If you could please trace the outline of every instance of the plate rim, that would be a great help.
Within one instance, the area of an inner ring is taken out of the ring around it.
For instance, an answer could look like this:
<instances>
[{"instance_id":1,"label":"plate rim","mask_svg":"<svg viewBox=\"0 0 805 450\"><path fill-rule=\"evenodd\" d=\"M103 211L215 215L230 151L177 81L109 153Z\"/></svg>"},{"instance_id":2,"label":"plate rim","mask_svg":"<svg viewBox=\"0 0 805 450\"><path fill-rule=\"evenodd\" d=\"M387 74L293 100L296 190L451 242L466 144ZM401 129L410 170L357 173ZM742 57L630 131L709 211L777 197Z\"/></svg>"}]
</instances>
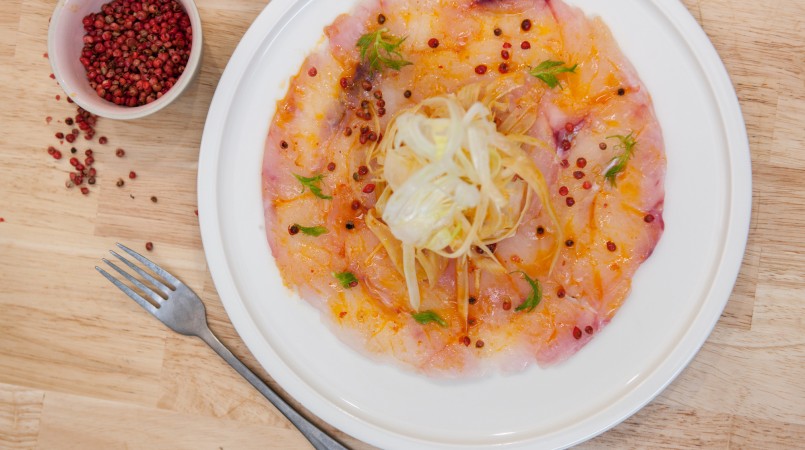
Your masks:
<instances>
[{"instance_id":1,"label":"plate rim","mask_svg":"<svg viewBox=\"0 0 805 450\"><path fill-rule=\"evenodd\" d=\"M708 288L707 300L700 308L693 322L702 326L688 328L679 343L641 384L585 421L587 432L576 432L576 437L569 440L550 436L539 444L553 447L574 445L596 436L621 423L655 398L685 369L709 337L730 297L741 268L750 226L752 209L751 154L745 123L738 98L725 66L709 38L680 0L669 2L650 0L672 24L704 72L724 127L726 146L730 154L727 186L729 187L726 217L729 225L718 267ZM227 116L238 84L268 31L273 30L290 9L313 0L272 0L261 12L241 39L230 59L216 89L208 114L200 149L198 175L198 189L199 219L203 245L212 279L231 322L256 359L283 388L313 413L342 431L374 445L401 447L414 444L424 448L470 448L470 446L430 442L407 436L368 423L331 403L315 392L282 361L271 348L254 349L252 344L262 340L258 326L248 312L239 294L229 265L216 263L227 259L218 219L218 196L216 175L223 122L209 119L223 110L223 118ZM508 446L534 445L533 439L504 444Z\"/></svg>"}]
</instances>

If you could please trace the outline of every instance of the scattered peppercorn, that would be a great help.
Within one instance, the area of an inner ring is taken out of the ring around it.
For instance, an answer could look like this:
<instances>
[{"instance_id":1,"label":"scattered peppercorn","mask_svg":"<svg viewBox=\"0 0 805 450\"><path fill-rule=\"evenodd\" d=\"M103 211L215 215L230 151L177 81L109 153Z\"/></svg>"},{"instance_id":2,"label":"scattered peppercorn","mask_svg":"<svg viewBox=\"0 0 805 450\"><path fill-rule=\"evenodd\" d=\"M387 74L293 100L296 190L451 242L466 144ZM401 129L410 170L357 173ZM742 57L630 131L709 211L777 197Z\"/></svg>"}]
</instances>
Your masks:
<instances>
[{"instance_id":1,"label":"scattered peppercorn","mask_svg":"<svg viewBox=\"0 0 805 450\"><path fill-rule=\"evenodd\" d=\"M566 203L568 207L571 207L575 205L575 201L573 197L569 197L566 199Z\"/></svg>"},{"instance_id":2,"label":"scattered peppercorn","mask_svg":"<svg viewBox=\"0 0 805 450\"><path fill-rule=\"evenodd\" d=\"M585 327L585 332L588 334L593 334L594 330L593 327L588 325L588 326Z\"/></svg>"},{"instance_id":3,"label":"scattered peppercorn","mask_svg":"<svg viewBox=\"0 0 805 450\"><path fill-rule=\"evenodd\" d=\"M358 174L361 176L368 174L369 170L367 166L363 165L358 168Z\"/></svg>"},{"instance_id":4,"label":"scattered peppercorn","mask_svg":"<svg viewBox=\"0 0 805 450\"><path fill-rule=\"evenodd\" d=\"M521 49L526 50L530 49L531 47L531 46L530 42L526 41L523 41L521 44Z\"/></svg>"},{"instance_id":5,"label":"scattered peppercorn","mask_svg":"<svg viewBox=\"0 0 805 450\"><path fill-rule=\"evenodd\" d=\"M501 36L502 34L502 29L500 28L495 28L494 31L493 30L495 36Z\"/></svg>"},{"instance_id":6,"label":"scattered peppercorn","mask_svg":"<svg viewBox=\"0 0 805 450\"><path fill-rule=\"evenodd\" d=\"M505 49L510 49L512 46L512 44L508 42L504 42L503 47Z\"/></svg>"},{"instance_id":7,"label":"scattered peppercorn","mask_svg":"<svg viewBox=\"0 0 805 450\"><path fill-rule=\"evenodd\" d=\"M578 327L574 327L573 332L573 337L577 340L581 339L582 335L582 330L579 328Z\"/></svg>"},{"instance_id":8,"label":"scattered peppercorn","mask_svg":"<svg viewBox=\"0 0 805 450\"><path fill-rule=\"evenodd\" d=\"M570 248L571 247L573 247L575 243L572 239L569 239L565 241L565 245Z\"/></svg>"},{"instance_id":9,"label":"scattered peppercorn","mask_svg":"<svg viewBox=\"0 0 805 450\"><path fill-rule=\"evenodd\" d=\"M568 160L566 159L565 159L560 162L561 167L566 168L570 167L568 166L570 165Z\"/></svg>"},{"instance_id":10,"label":"scattered peppercorn","mask_svg":"<svg viewBox=\"0 0 805 450\"><path fill-rule=\"evenodd\" d=\"M565 186L561 186L558 192L562 196L567 196L569 193L569 189Z\"/></svg>"},{"instance_id":11,"label":"scattered peppercorn","mask_svg":"<svg viewBox=\"0 0 805 450\"><path fill-rule=\"evenodd\" d=\"M435 38L431 38L428 42L428 45L429 47L434 49L438 47L439 45L439 40Z\"/></svg>"},{"instance_id":12,"label":"scattered peppercorn","mask_svg":"<svg viewBox=\"0 0 805 450\"><path fill-rule=\"evenodd\" d=\"M606 244L607 249L611 252L615 252L617 249L617 245L610 241Z\"/></svg>"},{"instance_id":13,"label":"scattered peppercorn","mask_svg":"<svg viewBox=\"0 0 805 450\"><path fill-rule=\"evenodd\" d=\"M601 142L599 145L599 148L602 150L606 150L608 147L606 143L605 142Z\"/></svg>"},{"instance_id":14,"label":"scattered peppercorn","mask_svg":"<svg viewBox=\"0 0 805 450\"><path fill-rule=\"evenodd\" d=\"M471 296L470 298L469 296L468 303L471 305L475 305L477 302L477 298Z\"/></svg>"},{"instance_id":15,"label":"scattered peppercorn","mask_svg":"<svg viewBox=\"0 0 805 450\"><path fill-rule=\"evenodd\" d=\"M624 96L626 91L625 90L624 88L619 88L617 92L618 96Z\"/></svg>"},{"instance_id":16,"label":"scattered peppercorn","mask_svg":"<svg viewBox=\"0 0 805 450\"><path fill-rule=\"evenodd\" d=\"M125 156L125 150L121 148L118 148L115 153L117 157L121 157Z\"/></svg>"},{"instance_id":17,"label":"scattered peppercorn","mask_svg":"<svg viewBox=\"0 0 805 450\"><path fill-rule=\"evenodd\" d=\"M150 199L153 203L157 203L158 200L156 196L151 196Z\"/></svg>"},{"instance_id":18,"label":"scattered peppercorn","mask_svg":"<svg viewBox=\"0 0 805 450\"><path fill-rule=\"evenodd\" d=\"M146 242L145 247L147 251L152 251L154 246L153 243L149 241L150 242Z\"/></svg>"},{"instance_id":19,"label":"scattered peppercorn","mask_svg":"<svg viewBox=\"0 0 805 450\"><path fill-rule=\"evenodd\" d=\"M522 21L521 25L521 29L524 31L528 31L531 29L532 25L532 23L530 19L526 19Z\"/></svg>"},{"instance_id":20,"label":"scattered peppercorn","mask_svg":"<svg viewBox=\"0 0 805 450\"><path fill-rule=\"evenodd\" d=\"M371 82L367 80L363 80L361 83L361 87L367 92L372 90L372 86Z\"/></svg>"},{"instance_id":21,"label":"scattered peppercorn","mask_svg":"<svg viewBox=\"0 0 805 450\"><path fill-rule=\"evenodd\" d=\"M507 300L502 303L502 309L505 311L507 311L511 309L512 305L511 301Z\"/></svg>"},{"instance_id":22,"label":"scattered peppercorn","mask_svg":"<svg viewBox=\"0 0 805 450\"><path fill-rule=\"evenodd\" d=\"M376 186L375 185L370 183L365 186L362 191L367 194L371 194L375 190Z\"/></svg>"},{"instance_id":23,"label":"scattered peppercorn","mask_svg":"<svg viewBox=\"0 0 805 450\"><path fill-rule=\"evenodd\" d=\"M336 164L334 162L330 162L327 167L328 171L334 171L336 168Z\"/></svg>"},{"instance_id":24,"label":"scattered peppercorn","mask_svg":"<svg viewBox=\"0 0 805 450\"><path fill-rule=\"evenodd\" d=\"M134 171L130 171L129 176L130 179L135 179L137 175L136 174Z\"/></svg>"},{"instance_id":25,"label":"scattered peppercorn","mask_svg":"<svg viewBox=\"0 0 805 450\"><path fill-rule=\"evenodd\" d=\"M298 225L294 224L294 225L289 226L288 231L290 235L294 235L298 234L300 230Z\"/></svg>"},{"instance_id":26,"label":"scattered peppercorn","mask_svg":"<svg viewBox=\"0 0 805 450\"><path fill-rule=\"evenodd\" d=\"M565 288L560 287L557 291L557 297L560 298L564 298L566 295L566 291L563 289Z\"/></svg>"},{"instance_id":27,"label":"scattered peppercorn","mask_svg":"<svg viewBox=\"0 0 805 450\"><path fill-rule=\"evenodd\" d=\"M582 186L584 188L582 189L588 190L592 188L592 183L589 181L585 181Z\"/></svg>"},{"instance_id":28,"label":"scattered peppercorn","mask_svg":"<svg viewBox=\"0 0 805 450\"><path fill-rule=\"evenodd\" d=\"M73 146L70 150L70 151L72 154L76 154L77 153L77 149L74 147Z\"/></svg>"},{"instance_id":29,"label":"scattered peppercorn","mask_svg":"<svg viewBox=\"0 0 805 450\"><path fill-rule=\"evenodd\" d=\"M349 286L352 288L356 287L358 285L358 281L353 281L349 283Z\"/></svg>"},{"instance_id":30,"label":"scattered peppercorn","mask_svg":"<svg viewBox=\"0 0 805 450\"><path fill-rule=\"evenodd\" d=\"M575 179L580 179L584 178L585 174L583 171L575 171L573 175Z\"/></svg>"},{"instance_id":31,"label":"scattered peppercorn","mask_svg":"<svg viewBox=\"0 0 805 450\"><path fill-rule=\"evenodd\" d=\"M508 60L510 58L510 54L509 51L504 49L504 50L501 51L501 56L504 60Z\"/></svg>"},{"instance_id":32,"label":"scattered peppercorn","mask_svg":"<svg viewBox=\"0 0 805 450\"><path fill-rule=\"evenodd\" d=\"M351 127L346 127L344 131L344 135L347 137L351 136L353 132Z\"/></svg>"},{"instance_id":33,"label":"scattered peppercorn","mask_svg":"<svg viewBox=\"0 0 805 450\"><path fill-rule=\"evenodd\" d=\"M387 19L385 15L381 14L379 14L377 18L378 23L382 25L383 24L385 23Z\"/></svg>"},{"instance_id":34,"label":"scattered peppercorn","mask_svg":"<svg viewBox=\"0 0 805 450\"><path fill-rule=\"evenodd\" d=\"M476 74L481 75L485 74L487 71L487 66L482 64L475 67L475 70Z\"/></svg>"},{"instance_id":35,"label":"scattered peppercorn","mask_svg":"<svg viewBox=\"0 0 805 450\"><path fill-rule=\"evenodd\" d=\"M81 193L84 195L88 195L90 191L89 190L87 187L82 187L81 189Z\"/></svg>"},{"instance_id":36,"label":"scattered peppercorn","mask_svg":"<svg viewBox=\"0 0 805 450\"><path fill-rule=\"evenodd\" d=\"M345 226L347 230L353 230L355 227L354 223L352 221L348 221Z\"/></svg>"},{"instance_id":37,"label":"scattered peppercorn","mask_svg":"<svg viewBox=\"0 0 805 450\"><path fill-rule=\"evenodd\" d=\"M655 218L652 214L648 214L644 217L644 221L647 223L652 223L655 219Z\"/></svg>"},{"instance_id":38,"label":"scattered peppercorn","mask_svg":"<svg viewBox=\"0 0 805 450\"><path fill-rule=\"evenodd\" d=\"M544 235L545 231L545 230L543 226L538 226L536 230L537 235L541 236Z\"/></svg>"},{"instance_id":39,"label":"scattered peppercorn","mask_svg":"<svg viewBox=\"0 0 805 450\"><path fill-rule=\"evenodd\" d=\"M412 96L412 92L410 90L406 90L404 93L404 97L406 98L410 98Z\"/></svg>"},{"instance_id":40,"label":"scattered peppercorn","mask_svg":"<svg viewBox=\"0 0 805 450\"><path fill-rule=\"evenodd\" d=\"M360 209L361 205L360 201L358 200L353 200L351 207L353 210L357 210Z\"/></svg>"},{"instance_id":41,"label":"scattered peppercorn","mask_svg":"<svg viewBox=\"0 0 805 450\"><path fill-rule=\"evenodd\" d=\"M485 344L484 341L479 339L480 340L477 340L475 345L477 349L478 348L483 348Z\"/></svg>"},{"instance_id":42,"label":"scattered peppercorn","mask_svg":"<svg viewBox=\"0 0 805 450\"><path fill-rule=\"evenodd\" d=\"M283 139L280 143L281 148L283 149L287 149L289 146L289 144L284 140Z\"/></svg>"},{"instance_id":43,"label":"scattered peppercorn","mask_svg":"<svg viewBox=\"0 0 805 450\"><path fill-rule=\"evenodd\" d=\"M100 145L101 144L104 145L108 143L108 138L104 136L101 136L98 141Z\"/></svg>"},{"instance_id":44,"label":"scattered peppercorn","mask_svg":"<svg viewBox=\"0 0 805 450\"><path fill-rule=\"evenodd\" d=\"M508 64L504 62L502 63L500 63L498 67L498 71L502 74L504 74L508 72L509 68Z\"/></svg>"},{"instance_id":45,"label":"scattered peppercorn","mask_svg":"<svg viewBox=\"0 0 805 450\"><path fill-rule=\"evenodd\" d=\"M121 177L120 180L119 178L116 184L118 188L124 186L125 183L123 179Z\"/></svg>"},{"instance_id":46,"label":"scattered peppercorn","mask_svg":"<svg viewBox=\"0 0 805 450\"><path fill-rule=\"evenodd\" d=\"M577 167L581 168L585 168L587 164L587 162L585 158L578 158L576 162Z\"/></svg>"},{"instance_id":47,"label":"scattered peppercorn","mask_svg":"<svg viewBox=\"0 0 805 450\"><path fill-rule=\"evenodd\" d=\"M64 139L65 136L64 133L60 132L58 132L54 134L57 139Z\"/></svg>"},{"instance_id":48,"label":"scattered peppercorn","mask_svg":"<svg viewBox=\"0 0 805 450\"><path fill-rule=\"evenodd\" d=\"M471 344L471 340L469 336L462 336L464 337L460 338L460 342L466 346L468 346Z\"/></svg>"},{"instance_id":49,"label":"scattered peppercorn","mask_svg":"<svg viewBox=\"0 0 805 450\"><path fill-rule=\"evenodd\" d=\"M566 151L570 150L572 146L571 142L568 139L564 139L561 144L561 148Z\"/></svg>"}]
</instances>

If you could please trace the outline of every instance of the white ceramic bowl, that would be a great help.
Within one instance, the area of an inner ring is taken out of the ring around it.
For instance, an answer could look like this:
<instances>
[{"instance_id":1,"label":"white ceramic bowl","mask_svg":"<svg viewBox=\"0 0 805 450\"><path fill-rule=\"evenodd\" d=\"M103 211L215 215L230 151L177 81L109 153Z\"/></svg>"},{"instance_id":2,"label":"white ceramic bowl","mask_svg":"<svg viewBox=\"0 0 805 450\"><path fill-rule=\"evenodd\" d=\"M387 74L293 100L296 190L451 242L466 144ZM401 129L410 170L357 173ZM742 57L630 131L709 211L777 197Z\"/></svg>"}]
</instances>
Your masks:
<instances>
[{"instance_id":1,"label":"white ceramic bowl","mask_svg":"<svg viewBox=\"0 0 805 450\"><path fill-rule=\"evenodd\" d=\"M193 34L190 58L182 75L178 78L177 83L160 98L149 104L135 107L119 106L98 96L90 86L86 76L86 71L79 59L83 48L83 37L85 33L82 20L86 15L100 11L102 5L112 0L59 0L51 19L48 37L48 54L54 75L68 96L84 109L101 117L126 120L140 118L157 112L179 97L195 77L199 69L202 51L202 27L198 10L193 0L176 0L183 6L189 17Z\"/></svg>"}]
</instances>

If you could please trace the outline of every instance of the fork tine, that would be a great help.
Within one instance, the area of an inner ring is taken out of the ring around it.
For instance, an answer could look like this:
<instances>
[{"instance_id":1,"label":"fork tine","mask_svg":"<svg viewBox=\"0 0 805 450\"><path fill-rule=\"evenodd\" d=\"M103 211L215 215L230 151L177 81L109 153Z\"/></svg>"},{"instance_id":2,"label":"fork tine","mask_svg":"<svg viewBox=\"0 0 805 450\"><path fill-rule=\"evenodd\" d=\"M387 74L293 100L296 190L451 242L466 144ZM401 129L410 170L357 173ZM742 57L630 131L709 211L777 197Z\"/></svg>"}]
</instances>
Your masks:
<instances>
[{"instance_id":1,"label":"fork tine","mask_svg":"<svg viewBox=\"0 0 805 450\"><path fill-rule=\"evenodd\" d=\"M157 289L166 296L169 296L170 289L161 282L136 265L132 263L128 260L112 250L110 253L117 257L121 261L133 270L150 283Z\"/></svg>"},{"instance_id":2,"label":"fork tine","mask_svg":"<svg viewBox=\"0 0 805 450\"><path fill-rule=\"evenodd\" d=\"M166 300L161 297L151 289L146 286L141 282L131 275L123 270L113 263L105 258L101 259L103 261L117 271L121 275L125 278L132 283L151 299L158 304L160 304Z\"/></svg>"},{"instance_id":3,"label":"fork tine","mask_svg":"<svg viewBox=\"0 0 805 450\"><path fill-rule=\"evenodd\" d=\"M167 281L173 284L175 287L181 283L178 279L145 257L122 244L118 243L116 245L130 255L139 261Z\"/></svg>"},{"instance_id":4,"label":"fork tine","mask_svg":"<svg viewBox=\"0 0 805 450\"><path fill-rule=\"evenodd\" d=\"M125 293L147 311L151 314L155 316L157 315L157 308L143 298L138 294L103 269L97 266L94 267L111 282Z\"/></svg>"}]
</instances>

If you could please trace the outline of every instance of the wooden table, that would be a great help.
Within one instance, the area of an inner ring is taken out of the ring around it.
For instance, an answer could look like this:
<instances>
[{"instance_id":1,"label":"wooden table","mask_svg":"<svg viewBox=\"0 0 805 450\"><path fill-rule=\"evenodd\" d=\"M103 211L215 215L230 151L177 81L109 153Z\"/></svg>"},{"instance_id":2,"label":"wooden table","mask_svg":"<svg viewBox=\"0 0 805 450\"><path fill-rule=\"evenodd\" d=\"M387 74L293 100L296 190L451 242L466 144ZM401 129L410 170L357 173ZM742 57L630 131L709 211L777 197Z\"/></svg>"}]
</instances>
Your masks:
<instances>
[{"instance_id":1,"label":"wooden table","mask_svg":"<svg viewBox=\"0 0 805 450\"><path fill-rule=\"evenodd\" d=\"M110 137L107 145L94 144L100 180L87 197L64 186L68 164L48 157L46 147L57 144L53 133L67 129L62 120L76 112L52 79L46 53L46 26L56 0L5 0L0 3L0 116L4 125L0 135L0 315L0 448L87 449L144 448L196 449L307 448L307 442L266 401L200 341L172 333L107 284L92 268L117 240L143 250L146 240L155 243L151 256L179 275L206 300L213 331L264 378L268 378L237 336L222 307L207 270L195 212L197 159L203 125L214 88L235 46L267 0L197 0L205 26L204 66L199 78L178 102L151 118L127 123L101 119L97 134ZM805 445L805 236L801 224L805 219L805 1L685 0L685 4L710 36L724 60L740 97L751 142L754 176L754 211L748 249L736 288L718 326L693 362L661 396L621 425L581 447L590 448L658 447L691 448L791 448ZM339 434L351 446L362 448L366 445ZM124 159L113 156L118 146L127 150ZM136 181L126 178L131 169L139 173ZM127 183L121 188L114 184L121 176Z\"/></svg>"}]
</instances>

